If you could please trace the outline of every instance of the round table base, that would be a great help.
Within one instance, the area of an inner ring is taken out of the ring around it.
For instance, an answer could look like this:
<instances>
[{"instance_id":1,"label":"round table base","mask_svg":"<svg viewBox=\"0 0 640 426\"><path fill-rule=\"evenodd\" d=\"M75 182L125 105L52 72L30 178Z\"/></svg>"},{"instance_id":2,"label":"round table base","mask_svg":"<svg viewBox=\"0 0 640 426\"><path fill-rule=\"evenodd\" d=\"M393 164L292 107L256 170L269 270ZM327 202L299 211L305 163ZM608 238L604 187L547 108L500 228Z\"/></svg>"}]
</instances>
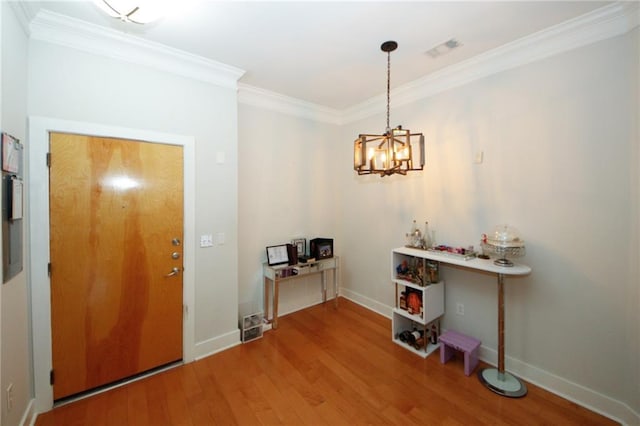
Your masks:
<instances>
[{"instance_id":1,"label":"round table base","mask_svg":"<svg viewBox=\"0 0 640 426\"><path fill-rule=\"evenodd\" d=\"M483 385L492 391L500 395L515 398L522 397L527 394L527 389L525 383L511 374L507 372L500 373L497 368L486 368L478 371L478 378Z\"/></svg>"}]
</instances>

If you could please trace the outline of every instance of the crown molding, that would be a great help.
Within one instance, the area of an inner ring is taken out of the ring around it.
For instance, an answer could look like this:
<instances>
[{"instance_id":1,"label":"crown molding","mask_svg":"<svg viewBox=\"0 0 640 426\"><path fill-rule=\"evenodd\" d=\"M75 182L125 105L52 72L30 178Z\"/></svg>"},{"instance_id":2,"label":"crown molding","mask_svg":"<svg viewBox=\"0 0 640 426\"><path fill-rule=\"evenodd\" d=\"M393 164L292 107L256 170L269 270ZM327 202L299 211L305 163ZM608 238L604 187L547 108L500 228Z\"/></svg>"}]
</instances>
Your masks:
<instances>
[{"instance_id":1,"label":"crown molding","mask_svg":"<svg viewBox=\"0 0 640 426\"><path fill-rule=\"evenodd\" d=\"M639 25L639 9L638 2L617 2L612 4L517 40L482 54L401 86L392 91L393 107L397 107L411 103L488 76L533 62L586 45L627 33ZM380 95L342 111L342 122L349 123L384 112L386 95Z\"/></svg>"},{"instance_id":2,"label":"crown molding","mask_svg":"<svg viewBox=\"0 0 640 426\"><path fill-rule=\"evenodd\" d=\"M130 35L43 10L32 19L33 14L26 2L11 2L23 26L30 21L27 32L31 38L150 67L225 87L239 88L238 99L241 103L313 120L334 124L344 124L356 121L385 111L386 95L382 94L343 110L333 109L256 87L237 83L245 71L234 67ZM640 24L639 3L633 0L613 3L586 14L512 42L398 87L392 91L392 107L399 107L494 74L514 68L583 46L626 33Z\"/></svg>"},{"instance_id":3,"label":"crown molding","mask_svg":"<svg viewBox=\"0 0 640 426\"><path fill-rule=\"evenodd\" d=\"M27 36L31 35L29 26L35 15L33 7L29 2L22 0L20 1L12 1L8 3L12 8L16 17L24 31Z\"/></svg>"},{"instance_id":4,"label":"crown molding","mask_svg":"<svg viewBox=\"0 0 640 426\"><path fill-rule=\"evenodd\" d=\"M343 124L341 119L342 115L341 111L294 98L256 87L240 83L238 94L238 102L244 104L275 111L286 114L332 124Z\"/></svg>"},{"instance_id":5,"label":"crown molding","mask_svg":"<svg viewBox=\"0 0 640 426\"><path fill-rule=\"evenodd\" d=\"M42 9L36 15L30 23L29 30L31 39L60 45L113 59L150 67L159 70L217 85L236 89L238 80L246 71L231 66L195 55L157 43L111 29L92 24Z\"/></svg>"}]
</instances>

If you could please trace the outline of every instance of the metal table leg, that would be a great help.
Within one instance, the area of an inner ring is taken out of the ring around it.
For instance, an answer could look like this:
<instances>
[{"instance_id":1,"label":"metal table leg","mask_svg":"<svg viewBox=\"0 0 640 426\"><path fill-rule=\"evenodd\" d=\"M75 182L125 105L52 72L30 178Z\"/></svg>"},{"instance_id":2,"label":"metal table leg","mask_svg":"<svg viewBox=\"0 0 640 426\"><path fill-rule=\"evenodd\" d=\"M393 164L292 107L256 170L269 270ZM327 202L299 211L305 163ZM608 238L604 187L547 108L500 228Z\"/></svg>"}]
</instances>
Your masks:
<instances>
[{"instance_id":1,"label":"metal table leg","mask_svg":"<svg viewBox=\"0 0 640 426\"><path fill-rule=\"evenodd\" d=\"M325 303L327 299L327 287L325 271L323 269L321 273L322 299L323 303Z\"/></svg>"},{"instance_id":2,"label":"metal table leg","mask_svg":"<svg viewBox=\"0 0 640 426\"><path fill-rule=\"evenodd\" d=\"M269 306L270 301L269 300L270 297L269 292L270 294L269 287L269 279L265 277L264 278L263 280L264 284L264 319L268 322L270 323L269 314L270 311Z\"/></svg>"},{"instance_id":3,"label":"metal table leg","mask_svg":"<svg viewBox=\"0 0 640 426\"><path fill-rule=\"evenodd\" d=\"M498 368L486 368L478 371L478 377L481 383L492 391L503 396L516 398L525 396L527 392L526 384L513 375L505 371L504 364L504 275L499 273L498 276L498 336L499 340L498 345Z\"/></svg>"},{"instance_id":4,"label":"metal table leg","mask_svg":"<svg viewBox=\"0 0 640 426\"><path fill-rule=\"evenodd\" d=\"M276 279L273 282L274 287L273 290L273 318L272 327L274 330L278 328L278 315L279 293L279 281L280 280Z\"/></svg>"},{"instance_id":5,"label":"metal table leg","mask_svg":"<svg viewBox=\"0 0 640 426\"><path fill-rule=\"evenodd\" d=\"M339 260L336 259L336 263L335 267L333 271L333 275L334 295L334 305L337 309L338 305L338 303L339 287L338 278Z\"/></svg>"}]
</instances>

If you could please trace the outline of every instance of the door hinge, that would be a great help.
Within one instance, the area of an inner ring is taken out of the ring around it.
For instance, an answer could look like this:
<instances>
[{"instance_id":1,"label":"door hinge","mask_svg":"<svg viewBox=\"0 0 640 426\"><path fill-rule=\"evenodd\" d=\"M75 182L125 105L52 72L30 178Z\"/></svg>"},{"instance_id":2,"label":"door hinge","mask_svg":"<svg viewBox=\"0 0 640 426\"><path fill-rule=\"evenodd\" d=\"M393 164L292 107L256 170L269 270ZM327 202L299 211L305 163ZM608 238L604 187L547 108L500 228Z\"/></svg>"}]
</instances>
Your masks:
<instances>
[{"instance_id":1,"label":"door hinge","mask_svg":"<svg viewBox=\"0 0 640 426\"><path fill-rule=\"evenodd\" d=\"M49 277L51 277L51 273L52 269L51 263L48 263L47 266L47 273Z\"/></svg>"},{"instance_id":2,"label":"door hinge","mask_svg":"<svg viewBox=\"0 0 640 426\"><path fill-rule=\"evenodd\" d=\"M47 167L51 167L51 154L49 151L46 155L46 163Z\"/></svg>"},{"instance_id":3,"label":"door hinge","mask_svg":"<svg viewBox=\"0 0 640 426\"><path fill-rule=\"evenodd\" d=\"M54 380L55 382L54 378L55 378L54 374L54 370L52 368L50 371L50 385L54 385Z\"/></svg>"}]
</instances>

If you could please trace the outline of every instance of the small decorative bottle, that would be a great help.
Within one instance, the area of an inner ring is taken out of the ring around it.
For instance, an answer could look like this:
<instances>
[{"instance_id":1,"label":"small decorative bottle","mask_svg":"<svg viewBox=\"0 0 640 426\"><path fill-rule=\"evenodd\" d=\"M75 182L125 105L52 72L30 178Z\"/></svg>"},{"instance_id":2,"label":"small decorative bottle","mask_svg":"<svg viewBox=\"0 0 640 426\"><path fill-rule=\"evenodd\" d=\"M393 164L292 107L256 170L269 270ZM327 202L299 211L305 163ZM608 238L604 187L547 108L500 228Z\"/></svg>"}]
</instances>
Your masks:
<instances>
[{"instance_id":1,"label":"small decorative bottle","mask_svg":"<svg viewBox=\"0 0 640 426\"><path fill-rule=\"evenodd\" d=\"M406 295L407 294L403 291L400 296L399 301L399 305L400 309L407 310Z\"/></svg>"},{"instance_id":2,"label":"small decorative bottle","mask_svg":"<svg viewBox=\"0 0 640 426\"><path fill-rule=\"evenodd\" d=\"M428 221L425 221L423 237L423 247L424 249L428 249L432 247L431 233L430 232L429 228Z\"/></svg>"},{"instance_id":3,"label":"small decorative bottle","mask_svg":"<svg viewBox=\"0 0 640 426\"><path fill-rule=\"evenodd\" d=\"M425 344L424 331L421 330L419 331L420 337L417 337L413 345L413 346L416 350L420 350L424 348L425 346Z\"/></svg>"},{"instance_id":4,"label":"small decorative bottle","mask_svg":"<svg viewBox=\"0 0 640 426\"><path fill-rule=\"evenodd\" d=\"M427 270L428 282L431 283L435 283L439 282L439 264L437 261L431 260L426 261L427 266Z\"/></svg>"},{"instance_id":5,"label":"small decorative bottle","mask_svg":"<svg viewBox=\"0 0 640 426\"><path fill-rule=\"evenodd\" d=\"M409 342L414 348L419 350L420 349L424 346L424 332L425 331L414 328L412 332L411 333L411 337Z\"/></svg>"},{"instance_id":6,"label":"small decorative bottle","mask_svg":"<svg viewBox=\"0 0 640 426\"><path fill-rule=\"evenodd\" d=\"M411 245L414 247L420 248L422 245L422 236L421 232L417 227L416 221L414 219L412 229L412 235L413 237Z\"/></svg>"},{"instance_id":7,"label":"small decorative bottle","mask_svg":"<svg viewBox=\"0 0 640 426\"><path fill-rule=\"evenodd\" d=\"M417 229L416 219L415 221L414 219L410 230L406 235L406 242L407 246L411 247L414 246L415 241L415 237Z\"/></svg>"},{"instance_id":8,"label":"small decorative bottle","mask_svg":"<svg viewBox=\"0 0 640 426\"><path fill-rule=\"evenodd\" d=\"M406 341L404 341L410 345L413 345L415 341L415 337L413 333L413 331L406 330L407 333L405 337L406 337Z\"/></svg>"}]
</instances>

